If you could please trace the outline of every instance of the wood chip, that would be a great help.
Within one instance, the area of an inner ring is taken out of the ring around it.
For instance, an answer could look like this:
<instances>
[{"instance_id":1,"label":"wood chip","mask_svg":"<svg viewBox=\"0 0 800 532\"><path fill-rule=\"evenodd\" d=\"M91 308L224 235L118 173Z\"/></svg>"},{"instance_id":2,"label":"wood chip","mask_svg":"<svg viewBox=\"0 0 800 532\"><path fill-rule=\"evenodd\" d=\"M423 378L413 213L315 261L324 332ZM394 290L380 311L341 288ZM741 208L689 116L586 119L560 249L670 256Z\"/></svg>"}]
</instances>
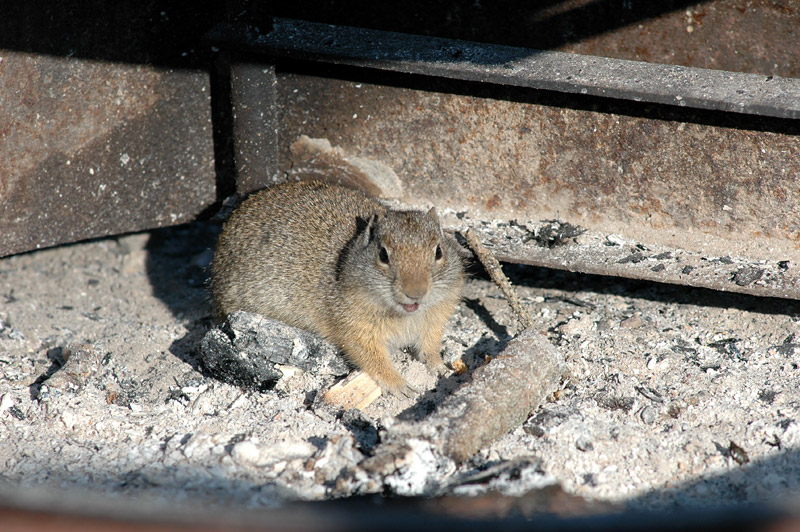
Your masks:
<instances>
[{"instance_id":1,"label":"wood chip","mask_svg":"<svg viewBox=\"0 0 800 532\"><path fill-rule=\"evenodd\" d=\"M362 371L355 371L347 377L333 386L323 395L323 399L328 403L341 406L347 409L357 408L362 410L367 407L381 395L381 388L367 374Z\"/></svg>"}]
</instances>

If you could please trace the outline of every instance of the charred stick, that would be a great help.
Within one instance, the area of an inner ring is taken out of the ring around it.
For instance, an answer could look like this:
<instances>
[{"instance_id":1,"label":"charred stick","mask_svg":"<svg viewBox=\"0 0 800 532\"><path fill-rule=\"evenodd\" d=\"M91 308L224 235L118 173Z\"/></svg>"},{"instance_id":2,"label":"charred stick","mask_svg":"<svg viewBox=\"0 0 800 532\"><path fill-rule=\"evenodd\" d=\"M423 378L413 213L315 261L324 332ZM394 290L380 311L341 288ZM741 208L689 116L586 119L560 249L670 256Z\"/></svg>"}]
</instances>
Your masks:
<instances>
[{"instance_id":1,"label":"charred stick","mask_svg":"<svg viewBox=\"0 0 800 532\"><path fill-rule=\"evenodd\" d=\"M378 478L384 485L391 486L402 482L404 471L415 470L415 465L425 453L424 448L455 463L462 462L522 424L559 386L564 370L563 358L556 348L538 331L526 329L511 340L502 353L486 365L476 370L471 381L460 388L440 405L437 410L423 420L415 422L397 422L387 429L384 442L376 451L375 455L363 461L360 465L368 475Z\"/></svg>"}]
</instances>

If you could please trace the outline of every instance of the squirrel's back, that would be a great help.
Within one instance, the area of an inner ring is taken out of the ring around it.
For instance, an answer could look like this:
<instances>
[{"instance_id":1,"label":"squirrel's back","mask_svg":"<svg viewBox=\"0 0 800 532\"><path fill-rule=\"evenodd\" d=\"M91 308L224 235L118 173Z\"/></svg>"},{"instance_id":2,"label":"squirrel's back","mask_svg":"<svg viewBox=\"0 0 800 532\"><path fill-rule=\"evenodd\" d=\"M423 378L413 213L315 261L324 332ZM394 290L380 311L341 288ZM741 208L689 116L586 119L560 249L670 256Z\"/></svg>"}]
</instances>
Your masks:
<instances>
[{"instance_id":1,"label":"squirrel's back","mask_svg":"<svg viewBox=\"0 0 800 532\"><path fill-rule=\"evenodd\" d=\"M222 318L238 310L260 313L302 328L319 332L312 320L316 319L322 298L330 297L330 290L333 286L339 255L356 233L358 220L368 219L374 214L387 211L384 207L353 190L321 183L305 181L270 187L250 196L234 211L220 235L212 266L212 286L218 317Z\"/></svg>"}]
</instances>

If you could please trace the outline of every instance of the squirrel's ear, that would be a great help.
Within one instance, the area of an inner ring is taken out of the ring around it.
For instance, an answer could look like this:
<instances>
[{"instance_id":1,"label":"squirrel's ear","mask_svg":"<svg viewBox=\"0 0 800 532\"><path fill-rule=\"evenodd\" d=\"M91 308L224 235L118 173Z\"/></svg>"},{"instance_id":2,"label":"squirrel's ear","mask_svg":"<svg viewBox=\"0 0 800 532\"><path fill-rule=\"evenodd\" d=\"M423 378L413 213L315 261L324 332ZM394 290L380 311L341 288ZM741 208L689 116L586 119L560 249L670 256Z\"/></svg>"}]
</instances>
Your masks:
<instances>
[{"instance_id":1,"label":"squirrel's ear","mask_svg":"<svg viewBox=\"0 0 800 532\"><path fill-rule=\"evenodd\" d=\"M356 234L361 234L366 231L370 224L370 220L357 215L356 220Z\"/></svg>"},{"instance_id":2,"label":"squirrel's ear","mask_svg":"<svg viewBox=\"0 0 800 532\"><path fill-rule=\"evenodd\" d=\"M442 231L440 221L435 207L431 207L427 213L427 216L432 219L439 228L439 231L441 235Z\"/></svg>"},{"instance_id":3,"label":"squirrel's ear","mask_svg":"<svg viewBox=\"0 0 800 532\"><path fill-rule=\"evenodd\" d=\"M357 217L356 222L357 228L358 240L363 247L367 246L374 236L374 233L378 216L376 213L368 219Z\"/></svg>"}]
</instances>

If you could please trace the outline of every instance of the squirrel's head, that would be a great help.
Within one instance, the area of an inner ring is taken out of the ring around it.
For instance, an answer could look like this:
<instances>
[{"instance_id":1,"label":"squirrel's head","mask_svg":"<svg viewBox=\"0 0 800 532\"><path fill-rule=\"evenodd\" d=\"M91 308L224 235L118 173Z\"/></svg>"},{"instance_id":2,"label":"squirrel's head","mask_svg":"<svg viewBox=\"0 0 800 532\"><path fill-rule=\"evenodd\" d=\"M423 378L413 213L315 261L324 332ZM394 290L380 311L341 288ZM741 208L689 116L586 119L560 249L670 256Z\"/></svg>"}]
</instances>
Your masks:
<instances>
[{"instance_id":1,"label":"squirrel's head","mask_svg":"<svg viewBox=\"0 0 800 532\"><path fill-rule=\"evenodd\" d=\"M443 233L436 211L433 207L428 212L410 211L391 211L374 215L367 221L357 239L349 262L358 264L363 283L353 279L378 298L383 306L399 314L413 314L439 302L456 284L461 284L462 266L455 242Z\"/></svg>"}]
</instances>

